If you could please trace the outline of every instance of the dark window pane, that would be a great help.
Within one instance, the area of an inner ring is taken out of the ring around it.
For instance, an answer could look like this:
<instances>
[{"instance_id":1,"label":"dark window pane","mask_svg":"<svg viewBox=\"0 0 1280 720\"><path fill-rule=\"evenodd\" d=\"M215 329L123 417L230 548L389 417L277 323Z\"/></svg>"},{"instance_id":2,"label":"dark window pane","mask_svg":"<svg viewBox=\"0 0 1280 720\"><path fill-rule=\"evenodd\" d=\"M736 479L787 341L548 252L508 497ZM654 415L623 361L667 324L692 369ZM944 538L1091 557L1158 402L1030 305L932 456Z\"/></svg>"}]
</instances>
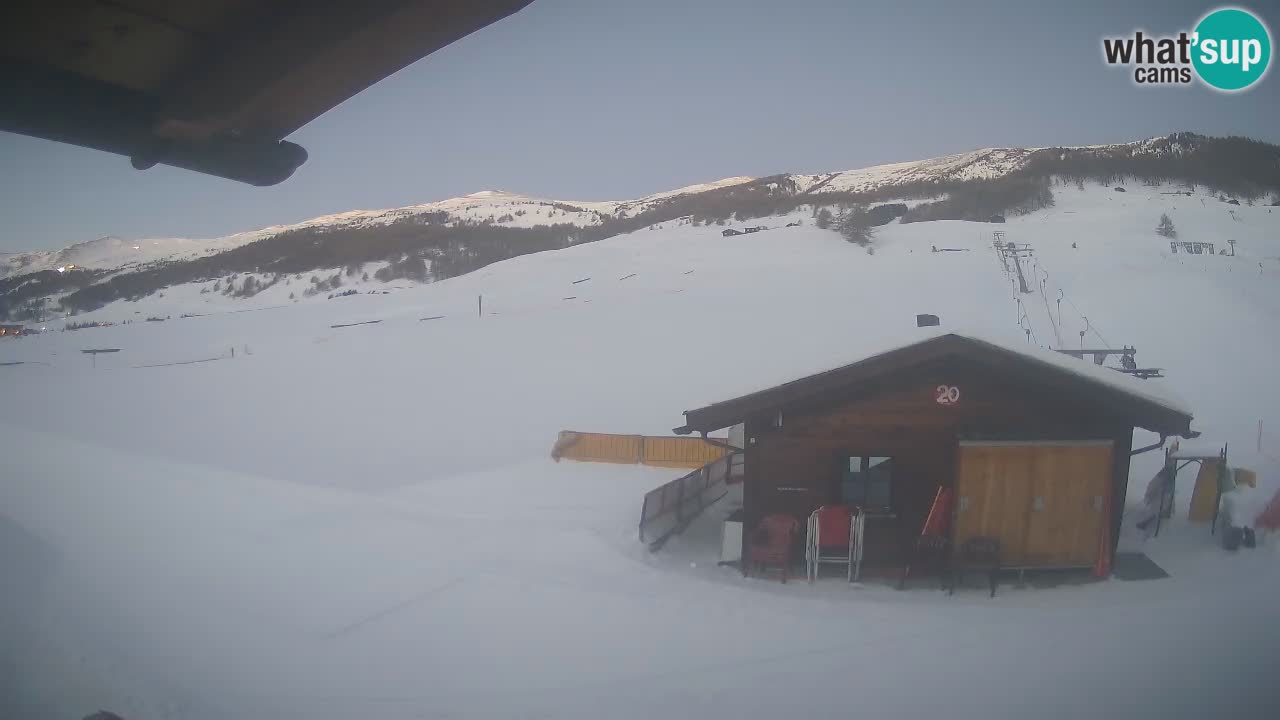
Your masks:
<instances>
[{"instance_id":1,"label":"dark window pane","mask_svg":"<svg viewBox=\"0 0 1280 720\"><path fill-rule=\"evenodd\" d=\"M880 457L855 456L849 458L844 475L841 480L841 502L858 505L866 508L887 509L892 506L892 458Z\"/></svg>"}]
</instances>

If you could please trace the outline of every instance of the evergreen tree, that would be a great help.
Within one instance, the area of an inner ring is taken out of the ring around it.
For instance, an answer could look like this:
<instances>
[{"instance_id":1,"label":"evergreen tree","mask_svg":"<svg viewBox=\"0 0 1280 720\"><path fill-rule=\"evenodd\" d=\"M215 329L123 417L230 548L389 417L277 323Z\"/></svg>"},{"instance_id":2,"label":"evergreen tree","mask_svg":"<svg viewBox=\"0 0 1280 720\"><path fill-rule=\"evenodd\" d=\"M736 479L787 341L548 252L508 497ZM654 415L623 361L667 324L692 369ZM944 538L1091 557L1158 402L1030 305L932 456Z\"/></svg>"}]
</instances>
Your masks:
<instances>
[{"instance_id":1,"label":"evergreen tree","mask_svg":"<svg viewBox=\"0 0 1280 720\"><path fill-rule=\"evenodd\" d=\"M863 247L869 246L874 237L875 227L871 218L865 207L861 205L854 205L842 211L835 221L835 228L847 241Z\"/></svg>"}]
</instances>

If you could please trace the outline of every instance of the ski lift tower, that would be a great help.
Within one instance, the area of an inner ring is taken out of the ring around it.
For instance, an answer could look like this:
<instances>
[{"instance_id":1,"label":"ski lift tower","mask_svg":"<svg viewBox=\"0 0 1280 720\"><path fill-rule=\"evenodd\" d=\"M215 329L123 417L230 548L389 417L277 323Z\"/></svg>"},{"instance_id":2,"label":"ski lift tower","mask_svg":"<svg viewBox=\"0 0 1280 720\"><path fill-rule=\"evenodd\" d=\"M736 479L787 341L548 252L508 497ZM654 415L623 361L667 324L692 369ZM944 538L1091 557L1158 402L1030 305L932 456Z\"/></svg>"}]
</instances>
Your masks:
<instances>
[{"instance_id":1,"label":"ski lift tower","mask_svg":"<svg viewBox=\"0 0 1280 720\"><path fill-rule=\"evenodd\" d=\"M999 230L993 232L993 245L1002 263L1005 273L1009 274L1011 271L1008 264L1008 260L1004 246L1005 231Z\"/></svg>"},{"instance_id":2,"label":"ski lift tower","mask_svg":"<svg viewBox=\"0 0 1280 720\"><path fill-rule=\"evenodd\" d=\"M1012 241L1010 241L1001 246L1002 253L1006 258L1011 257L1019 280L1020 291L1024 294L1029 294L1033 291L1028 284L1022 269L1020 259L1024 257L1032 257L1033 251L1029 244L1018 245ZM998 235L1003 236L1003 232L996 231Z\"/></svg>"}]
</instances>

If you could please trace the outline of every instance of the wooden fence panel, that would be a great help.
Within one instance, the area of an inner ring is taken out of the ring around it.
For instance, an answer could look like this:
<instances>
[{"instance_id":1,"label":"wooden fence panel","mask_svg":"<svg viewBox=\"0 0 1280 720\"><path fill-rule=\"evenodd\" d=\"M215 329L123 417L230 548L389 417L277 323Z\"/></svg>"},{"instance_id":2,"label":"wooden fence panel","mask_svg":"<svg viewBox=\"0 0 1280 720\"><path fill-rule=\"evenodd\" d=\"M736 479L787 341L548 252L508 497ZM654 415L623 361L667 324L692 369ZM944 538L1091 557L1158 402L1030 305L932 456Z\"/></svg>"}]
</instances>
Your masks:
<instances>
[{"instance_id":1,"label":"wooden fence panel","mask_svg":"<svg viewBox=\"0 0 1280 720\"><path fill-rule=\"evenodd\" d=\"M677 467L698 468L721 458L727 453L726 449L703 441L699 438L675 437L645 437L643 447L643 464L664 467Z\"/></svg>"},{"instance_id":2,"label":"wooden fence panel","mask_svg":"<svg viewBox=\"0 0 1280 720\"><path fill-rule=\"evenodd\" d=\"M635 435L617 435L611 434L563 432L557 442L558 457L553 450L553 457L592 462L602 462L635 464L641 461L643 448L643 436Z\"/></svg>"},{"instance_id":3,"label":"wooden fence panel","mask_svg":"<svg viewBox=\"0 0 1280 720\"><path fill-rule=\"evenodd\" d=\"M725 448L705 442L699 437L656 437L565 431L560 433L552 452L553 459L568 459L587 462L599 462L633 464L640 463L653 466L691 469L698 468L724 457L727 452Z\"/></svg>"}]
</instances>

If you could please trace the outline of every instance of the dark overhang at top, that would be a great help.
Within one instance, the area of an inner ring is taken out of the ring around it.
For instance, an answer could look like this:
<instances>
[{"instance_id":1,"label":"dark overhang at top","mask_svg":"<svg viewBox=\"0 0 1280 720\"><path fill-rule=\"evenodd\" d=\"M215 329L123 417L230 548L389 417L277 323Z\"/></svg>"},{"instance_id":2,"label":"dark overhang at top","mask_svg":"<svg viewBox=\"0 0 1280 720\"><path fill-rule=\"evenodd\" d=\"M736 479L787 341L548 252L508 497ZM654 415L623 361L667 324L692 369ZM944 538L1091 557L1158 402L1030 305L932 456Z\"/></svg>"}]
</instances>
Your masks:
<instances>
[{"instance_id":1,"label":"dark overhang at top","mask_svg":"<svg viewBox=\"0 0 1280 720\"><path fill-rule=\"evenodd\" d=\"M372 0L325 2L273 0L13 0L0 11L0 130L126 155L139 170L161 163L261 186L286 180L307 158L306 150L284 138L315 118L378 81L437 50L524 7L532 0Z\"/></svg>"},{"instance_id":2,"label":"dark overhang at top","mask_svg":"<svg viewBox=\"0 0 1280 720\"><path fill-rule=\"evenodd\" d=\"M1189 426L1193 416L1175 401L1161 397L1142 381L1072 358L1048 351L1024 351L957 334L942 334L844 366L685 412L686 424L673 430L678 434L714 431L838 392L873 386L888 376L946 358L965 358L1017 378L1053 388L1132 419L1134 425L1163 435L1187 437L1194 436Z\"/></svg>"}]
</instances>

